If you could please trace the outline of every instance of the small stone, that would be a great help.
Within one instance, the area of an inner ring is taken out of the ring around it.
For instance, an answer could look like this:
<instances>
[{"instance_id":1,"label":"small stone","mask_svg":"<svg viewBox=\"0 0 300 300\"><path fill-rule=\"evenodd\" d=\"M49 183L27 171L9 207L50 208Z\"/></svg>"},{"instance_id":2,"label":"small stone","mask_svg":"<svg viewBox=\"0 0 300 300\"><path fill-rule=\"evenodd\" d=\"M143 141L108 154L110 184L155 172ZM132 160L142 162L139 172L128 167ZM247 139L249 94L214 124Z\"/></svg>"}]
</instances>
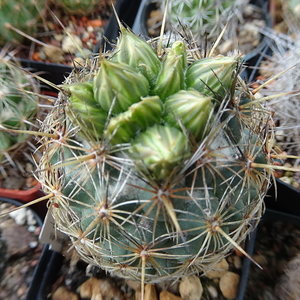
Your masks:
<instances>
[{"instance_id":1,"label":"small stone","mask_svg":"<svg viewBox=\"0 0 300 300\"><path fill-rule=\"evenodd\" d=\"M16 295L20 298L18 299L22 299L26 293L28 289L27 285L24 283L18 288Z\"/></svg>"},{"instance_id":2,"label":"small stone","mask_svg":"<svg viewBox=\"0 0 300 300\"><path fill-rule=\"evenodd\" d=\"M99 284L100 280L94 277L92 277L90 278L82 284L81 285L79 288L80 296L82 298L91 298L93 293L93 288Z\"/></svg>"},{"instance_id":3,"label":"small stone","mask_svg":"<svg viewBox=\"0 0 300 300\"><path fill-rule=\"evenodd\" d=\"M63 34L56 34L52 36L55 38L54 39L59 42L61 42L63 40L64 36Z\"/></svg>"},{"instance_id":4,"label":"small stone","mask_svg":"<svg viewBox=\"0 0 300 300\"><path fill-rule=\"evenodd\" d=\"M145 287L144 300L158 300L157 295L156 289L154 285L150 284L146 284Z\"/></svg>"},{"instance_id":5,"label":"small stone","mask_svg":"<svg viewBox=\"0 0 300 300\"><path fill-rule=\"evenodd\" d=\"M207 289L211 297L214 299L218 298L218 293L217 289L213 286L208 286Z\"/></svg>"},{"instance_id":6,"label":"small stone","mask_svg":"<svg viewBox=\"0 0 300 300\"><path fill-rule=\"evenodd\" d=\"M255 99L260 99L264 96L259 92L257 92L254 96Z\"/></svg>"},{"instance_id":7,"label":"small stone","mask_svg":"<svg viewBox=\"0 0 300 300\"><path fill-rule=\"evenodd\" d=\"M300 183L296 181L293 181L292 184L293 187L297 189L299 189L300 185Z\"/></svg>"},{"instance_id":8,"label":"small stone","mask_svg":"<svg viewBox=\"0 0 300 300\"><path fill-rule=\"evenodd\" d=\"M164 280L160 282L155 284L156 289L158 292L158 293L163 290L167 290L172 293L176 295L177 294L178 296L179 292L179 286L180 282L178 281L174 281Z\"/></svg>"},{"instance_id":9,"label":"small stone","mask_svg":"<svg viewBox=\"0 0 300 300\"><path fill-rule=\"evenodd\" d=\"M38 246L38 242L37 241L33 241L29 243L29 247L32 249L37 247Z\"/></svg>"},{"instance_id":10,"label":"small stone","mask_svg":"<svg viewBox=\"0 0 300 300\"><path fill-rule=\"evenodd\" d=\"M38 53L38 59L34 58L36 60L43 60L41 61L47 60L47 57L44 51L43 52L43 48L42 47Z\"/></svg>"},{"instance_id":11,"label":"small stone","mask_svg":"<svg viewBox=\"0 0 300 300\"><path fill-rule=\"evenodd\" d=\"M87 39L89 39L90 35L90 33L86 31L85 31L82 36L81 38L83 41Z\"/></svg>"},{"instance_id":12,"label":"small stone","mask_svg":"<svg viewBox=\"0 0 300 300\"><path fill-rule=\"evenodd\" d=\"M277 141L283 141L285 137L284 130L278 130L276 131L275 132L275 136Z\"/></svg>"},{"instance_id":13,"label":"small stone","mask_svg":"<svg viewBox=\"0 0 300 300\"><path fill-rule=\"evenodd\" d=\"M25 208L21 208L17 210L9 213L9 216L14 219L16 224L21 226L25 224L27 219L27 209Z\"/></svg>"},{"instance_id":14,"label":"small stone","mask_svg":"<svg viewBox=\"0 0 300 300\"><path fill-rule=\"evenodd\" d=\"M200 300L202 296L203 290L203 288L199 277L195 275L191 276L188 276L182 279L179 286L179 291L180 295L183 300Z\"/></svg>"},{"instance_id":15,"label":"small stone","mask_svg":"<svg viewBox=\"0 0 300 300\"><path fill-rule=\"evenodd\" d=\"M141 300L142 299L141 292L140 290L136 290L135 293L135 300Z\"/></svg>"},{"instance_id":16,"label":"small stone","mask_svg":"<svg viewBox=\"0 0 300 300\"><path fill-rule=\"evenodd\" d=\"M27 230L29 231L27 232L35 232L37 227L33 225L29 225L31 226L28 226Z\"/></svg>"},{"instance_id":17,"label":"small stone","mask_svg":"<svg viewBox=\"0 0 300 300\"><path fill-rule=\"evenodd\" d=\"M226 40L225 42L221 43L218 49L220 53L224 53L225 54L232 50L233 46L233 41L231 40Z\"/></svg>"},{"instance_id":18,"label":"small stone","mask_svg":"<svg viewBox=\"0 0 300 300\"><path fill-rule=\"evenodd\" d=\"M25 165L25 171L29 173L33 171L34 169L32 164L27 162Z\"/></svg>"},{"instance_id":19,"label":"small stone","mask_svg":"<svg viewBox=\"0 0 300 300\"><path fill-rule=\"evenodd\" d=\"M287 162L288 163L284 163L284 167L287 168L291 168L294 166L292 164Z\"/></svg>"},{"instance_id":20,"label":"small stone","mask_svg":"<svg viewBox=\"0 0 300 300\"><path fill-rule=\"evenodd\" d=\"M237 274L233 272L228 271L220 278L219 285L221 291L224 297L228 299L232 299L236 298L237 295L240 278L241 277Z\"/></svg>"},{"instance_id":21,"label":"small stone","mask_svg":"<svg viewBox=\"0 0 300 300\"><path fill-rule=\"evenodd\" d=\"M55 39L56 38L51 38L49 42L48 41L48 45L49 45L59 48L61 47L61 42Z\"/></svg>"},{"instance_id":22,"label":"small stone","mask_svg":"<svg viewBox=\"0 0 300 300\"><path fill-rule=\"evenodd\" d=\"M43 49L42 49L44 53L49 60L54 63L60 63L64 61L64 57L62 49L61 49L58 47L52 46L48 46L50 47L43 47Z\"/></svg>"},{"instance_id":23,"label":"small stone","mask_svg":"<svg viewBox=\"0 0 300 300\"><path fill-rule=\"evenodd\" d=\"M185 300L173 294L168 291L165 290L163 291L159 294L159 300Z\"/></svg>"},{"instance_id":24,"label":"small stone","mask_svg":"<svg viewBox=\"0 0 300 300\"><path fill-rule=\"evenodd\" d=\"M105 297L108 299L121 300L125 299L124 298L121 292L110 279L98 279L94 277L91 277L86 281L79 287L80 297L83 298L91 298L91 300L103 299Z\"/></svg>"},{"instance_id":25,"label":"small stone","mask_svg":"<svg viewBox=\"0 0 300 300\"><path fill-rule=\"evenodd\" d=\"M235 268L237 269L241 269L242 265L242 262L241 257L237 256L233 256L233 263Z\"/></svg>"},{"instance_id":26,"label":"small stone","mask_svg":"<svg viewBox=\"0 0 300 300\"><path fill-rule=\"evenodd\" d=\"M71 35L71 37L69 36L64 37L64 38L62 41L62 48L63 52L68 53L75 54L78 50L78 49L83 47L81 39L77 36L75 35Z\"/></svg>"},{"instance_id":27,"label":"small stone","mask_svg":"<svg viewBox=\"0 0 300 300\"><path fill-rule=\"evenodd\" d=\"M88 31L86 32L92 33L90 32L94 32L94 27L92 26L87 26L86 30Z\"/></svg>"},{"instance_id":28,"label":"small stone","mask_svg":"<svg viewBox=\"0 0 300 300\"><path fill-rule=\"evenodd\" d=\"M72 65L79 66L84 66L85 62L85 60L81 57L75 57L72 62Z\"/></svg>"},{"instance_id":29,"label":"small stone","mask_svg":"<svg viewBox=\"0 0 300 300\"><path fill-rule=\"evenodd\" d=\"M89 48L87 49L91 49L95 46L94 45L92 41L87 41L86 44L86 46Z\"/></svg>"},{"instance_id":30,"label":"small stone","mask_svg":"<svg viewBox=\"0 0 300 300\"><path fill-rule=\"evenodd\" d=\"M79 299L78 295L70 291L65 287L61 286L52 294L52 296L51 300L79 300Z\"/></svg>"},{"instance_id":31,"label":"small stone","mask_svg":"<svg viewBox=\"0 0 300 300\"><path fill-rule=\"evenodd\" d=\"M139 282L132 280L126 280L126 284L132 289L138 291L142 290L141 289L141 284Z\"/></svg>"},{"instance_id":32,"label":"small stone","mask_svg":"<svg viewBox=\"0 0 300 300\"><path fill-rule=\"evenodd\" d=\"M229 265L226 259L225 258L220 261L220 262L215 265L214 269L205 274L206 277L210 279L219 278L228 271L229 267Z\"/></svg>"},{"instance_id":33,"label":"small stone","mask_svg":"<svg viewBox=\"0 0 300 300\"><path fill-rule=\"evenodd\" d=\"M27 209L26 212L26 221L27 225L36 225L37 222L33 213L31 210Z\"/></svg>"}]
</instances>

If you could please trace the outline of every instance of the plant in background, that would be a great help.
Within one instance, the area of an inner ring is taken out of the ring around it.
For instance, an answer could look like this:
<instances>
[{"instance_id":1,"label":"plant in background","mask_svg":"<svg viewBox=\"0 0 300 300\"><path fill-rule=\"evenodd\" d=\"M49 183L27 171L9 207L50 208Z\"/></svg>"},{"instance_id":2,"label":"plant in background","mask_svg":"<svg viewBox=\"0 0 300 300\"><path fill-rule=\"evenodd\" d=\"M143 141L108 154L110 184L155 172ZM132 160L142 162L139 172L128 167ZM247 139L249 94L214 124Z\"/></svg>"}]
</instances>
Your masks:
<instances>
[{"instance_id":1,"label":"plant in background","mask_svg":"<svg viewBox=\"0 0 300 300\"><path fill-rule=\"evenodd\" d=\"M114 50L86 60L85 66L72 72L62 86L57 87L60 91L56 104L43 122L40 132L33 133L40 137L42 155L36 174L46 195L41 200L49 199L50 212L54 218L56 228L69 236L75 249L83 260L119 276L142 281L151 283L209 271L234 248L238 248L247 255L240 246L259 221L263 211L263 199L269 185L273 169L282 167L272 165L272 160L278 157L269 141L273 134L270 112L260 104L266 99L256 99L254 95L260 88L250 91L239 75L243 63L238 55L213 57L211 53L205 56L184 38L168 44L169 37L163 42L145 42L120 24L121 35Z\"/></svg>"},{"instance_id":2,"label":"plant in background","mask_svg":"<svg viewBox=\"0 0 300 300\"><path fill-rule=\"evenodd\" d=\"M0 128L9 130L10 132L6 131L0 131L0 164L4 165L5 161L14 165L12 158L25 143L28 139L28 134L19 132L11 132L13 130L32 130L35 126L38 109L38 103L39 87L34 78L18 68L8 52L7 53L5 47L0 53Z\"/></svg>"},{"instance_id":3,"label":"plant in background","mask_svg":"<svg viewBox=\"0 0 300 300\"><path fill-rule=\"evenodd\" d=\"M266 89L263 91L266 93L275 93L283 93L283 94L267 102L268 108L274 112L273 118L276 124L276 131L277 143L279 147L290 155L299 156L300 154L300 124L299 120L300 108L300 98L299 94L300 88L300 76L299 72L300 56L299 44L300 31L297 23L293 23L289 28L291 29L291 35L282 34L278 35L277 32L268 32L269 36L273 39L272 48L272 55L261 67L261 73L266 72L265 78L274 74L283 73L278 78L269 82ZM293 159L294 167L299 166L299 159ZM292 22L292 19L287 20ZM288 92L295 91L292 93ZM288 69L285 73L284 71Z\"/></svg>"},{"instance_id":4,"label":"plant in background","mask_svg":"<svg viewBox=\"0 0 300 300\"><path fill-rule=\"evenodd\" d=\"M167 4L167 18L170 23L172 28L180 32L184 31L191 32L196 41L204 41L205 38L215 41L227 23L229 22L229 26L226 31L226 35L230 35L235 32L238 19L241 15L242 8L247 4L247 1L235 0L228 0L224 1L214 0L174 0L172 1L162 0L163 11Z\"/></svg>"},{"instance_id":5,"label":"plant in background","mask_svg":"<svg viewBox=\"0 0 300 300\"><path fill-rule=\"evenodd\" d=\"M51 0L49 1L54 3L53 4L60 6L60 7L67 12L77 15L86 15L90 13L96 9L100 7L98 6L101 5L101 0L63 0L55 1Z\"/></svg>"},{"instance_id":6,"label":"plant in background","mask_svg":"<svg viewBox=\"0 0 300 300\"><path fill-rule=\"evenodd\" d=\"M40 20L44 10L45 5L45 1L41 0L25 0L15 1L5 0L1 0L0 5L0 26L1 30L0 35L0 45L3 45L8 42L17 42L21 43L24 37L11 28L13 27L29 35L34 35L37 31L37 22Z\"/></svg>"}]
</instances>

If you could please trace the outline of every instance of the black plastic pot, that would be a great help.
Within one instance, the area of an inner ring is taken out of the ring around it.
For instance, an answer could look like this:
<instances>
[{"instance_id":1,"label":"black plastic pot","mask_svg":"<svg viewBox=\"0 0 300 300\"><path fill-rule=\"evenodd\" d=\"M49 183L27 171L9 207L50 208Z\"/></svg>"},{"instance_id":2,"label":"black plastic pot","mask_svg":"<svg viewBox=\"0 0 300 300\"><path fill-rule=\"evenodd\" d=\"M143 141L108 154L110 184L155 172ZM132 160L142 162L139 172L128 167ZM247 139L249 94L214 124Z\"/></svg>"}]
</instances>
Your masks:
<instances>
[{"instance_id":1,"label":"black plastic pot","mask_svg":"<svg viewBox=\"0 0 300 300\"><path fill-rule=\"evenodd\" d=\"M270 189L267 196L265 198L265 202L267 209L298 217L300 218L300 190L297 189L288 184L285 183L279 179L276 179L276 184L273 184Z\"/></svg>"},{"instance_id":2,"label":"black plastic pot","mask_svg":"<svg viewBox=\"0 0 300 300\"><path fill-rule=\"evenodd\" d=\"M73 68L73 67L67 65L52 63L48 63L26 59L20 59L21 66L26 69L27 69L32 73L38 73L39 76L48 81L56 85L61 84L65 79L71 72ZM47 85L44 81L40 81L40 83L46 90L46 88L53 91L57 92L57 90L49 85Z\"/></svg>"},{"instance_id":3,"label":"black plastic pot","mask_svg":"<svg viewBox=\"0 0 300 300\"><path fill-rule=\"evenodd\" d=\"M122 23L132 29L136 21L139 10L142 4L141 4L143 0L117 0L115 8L118 18ZM104 29L104 38L102 42L97 45L95 49L95 53L99 53L100 49L104 49L104 51L112 49L112 44L116 43L116 40L119 35L119 27L117 19L115 15L113 15L107 24Z\"/></svg>"},{"instance_id":4,"label":"black plastic pot","mask_svg":"<svg viewBox=\"0 0 300 300\"><path fill-rule=\"evenodd\" d=\"M63 255L57 252L53 251L49 249L49 245L45 245L37 266L35 270L31 284L26 297L24 300L46 300L48 292L48 287L52 285L56 280L58 275L64 259Z\"/></svg>"}]
</instances>

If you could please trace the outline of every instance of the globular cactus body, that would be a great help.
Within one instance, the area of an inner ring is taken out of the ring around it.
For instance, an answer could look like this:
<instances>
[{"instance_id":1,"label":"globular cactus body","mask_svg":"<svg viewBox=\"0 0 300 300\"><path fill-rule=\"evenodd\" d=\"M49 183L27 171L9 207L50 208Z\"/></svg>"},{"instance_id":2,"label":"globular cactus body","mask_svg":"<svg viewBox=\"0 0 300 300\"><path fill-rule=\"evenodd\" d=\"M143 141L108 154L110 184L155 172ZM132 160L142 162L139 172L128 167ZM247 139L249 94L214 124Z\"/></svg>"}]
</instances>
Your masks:
<instances>
[{"instance_id":1,"label":"globular cactus body","mask_svg":"<svg viewBox=\"0 0 300 300\"><path fill-rule=\"evenodd\" d=\"M242 62L238 56L199 58L186 42L180 40L163 49L162 55L156 53L150 45L122 26L120 38L114 50L90 61L80 72L74 71L67 79L54 108L42 125L44 151L37 173L44 190L54 204L51 209L57 229L69 235L75 248L84 260L123 277L151 282L180 277L198 272L206 272L238 244L242 243L258 221L263 209L263 198L269 183L270 173L258 164L270 163L269 153L267 149L269 113L254 98L238 74Z\"/></svg>"}]
</instances>

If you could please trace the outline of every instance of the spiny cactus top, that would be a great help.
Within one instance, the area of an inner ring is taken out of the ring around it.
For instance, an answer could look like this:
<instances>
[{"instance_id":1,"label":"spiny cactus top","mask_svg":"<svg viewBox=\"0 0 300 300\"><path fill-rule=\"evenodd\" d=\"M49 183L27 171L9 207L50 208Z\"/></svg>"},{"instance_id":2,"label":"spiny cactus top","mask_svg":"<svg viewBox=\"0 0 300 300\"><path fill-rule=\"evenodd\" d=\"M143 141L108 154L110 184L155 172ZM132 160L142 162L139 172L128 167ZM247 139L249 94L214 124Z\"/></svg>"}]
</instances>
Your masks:
<instances>
[{"instance_id":1,"label":"spiny cactus top","mask_svg":"<svg viewBox=\"0 0 300 300\"><path fill-rule=\"evenodd\" d=\"M201 53L182 40L170 44L157 54L151 43L147 43L122 26L120 38L114 50L87 61L83 69L76 69L66 80L55 106L42 125L44 153L39 166L39 179L52 204L51 209L58 230L69 235L75 248L84 260L123 277L152 282L168 278L177 278L198 272L206 272L238 244L242 243L258 221L262 211L263 198L269 182L270 172L259 166L270 162L268 146L270 114L254 98L238 74L243 63L238 55L230 57L201 57Z\"/></svg>"}]
</instances>

